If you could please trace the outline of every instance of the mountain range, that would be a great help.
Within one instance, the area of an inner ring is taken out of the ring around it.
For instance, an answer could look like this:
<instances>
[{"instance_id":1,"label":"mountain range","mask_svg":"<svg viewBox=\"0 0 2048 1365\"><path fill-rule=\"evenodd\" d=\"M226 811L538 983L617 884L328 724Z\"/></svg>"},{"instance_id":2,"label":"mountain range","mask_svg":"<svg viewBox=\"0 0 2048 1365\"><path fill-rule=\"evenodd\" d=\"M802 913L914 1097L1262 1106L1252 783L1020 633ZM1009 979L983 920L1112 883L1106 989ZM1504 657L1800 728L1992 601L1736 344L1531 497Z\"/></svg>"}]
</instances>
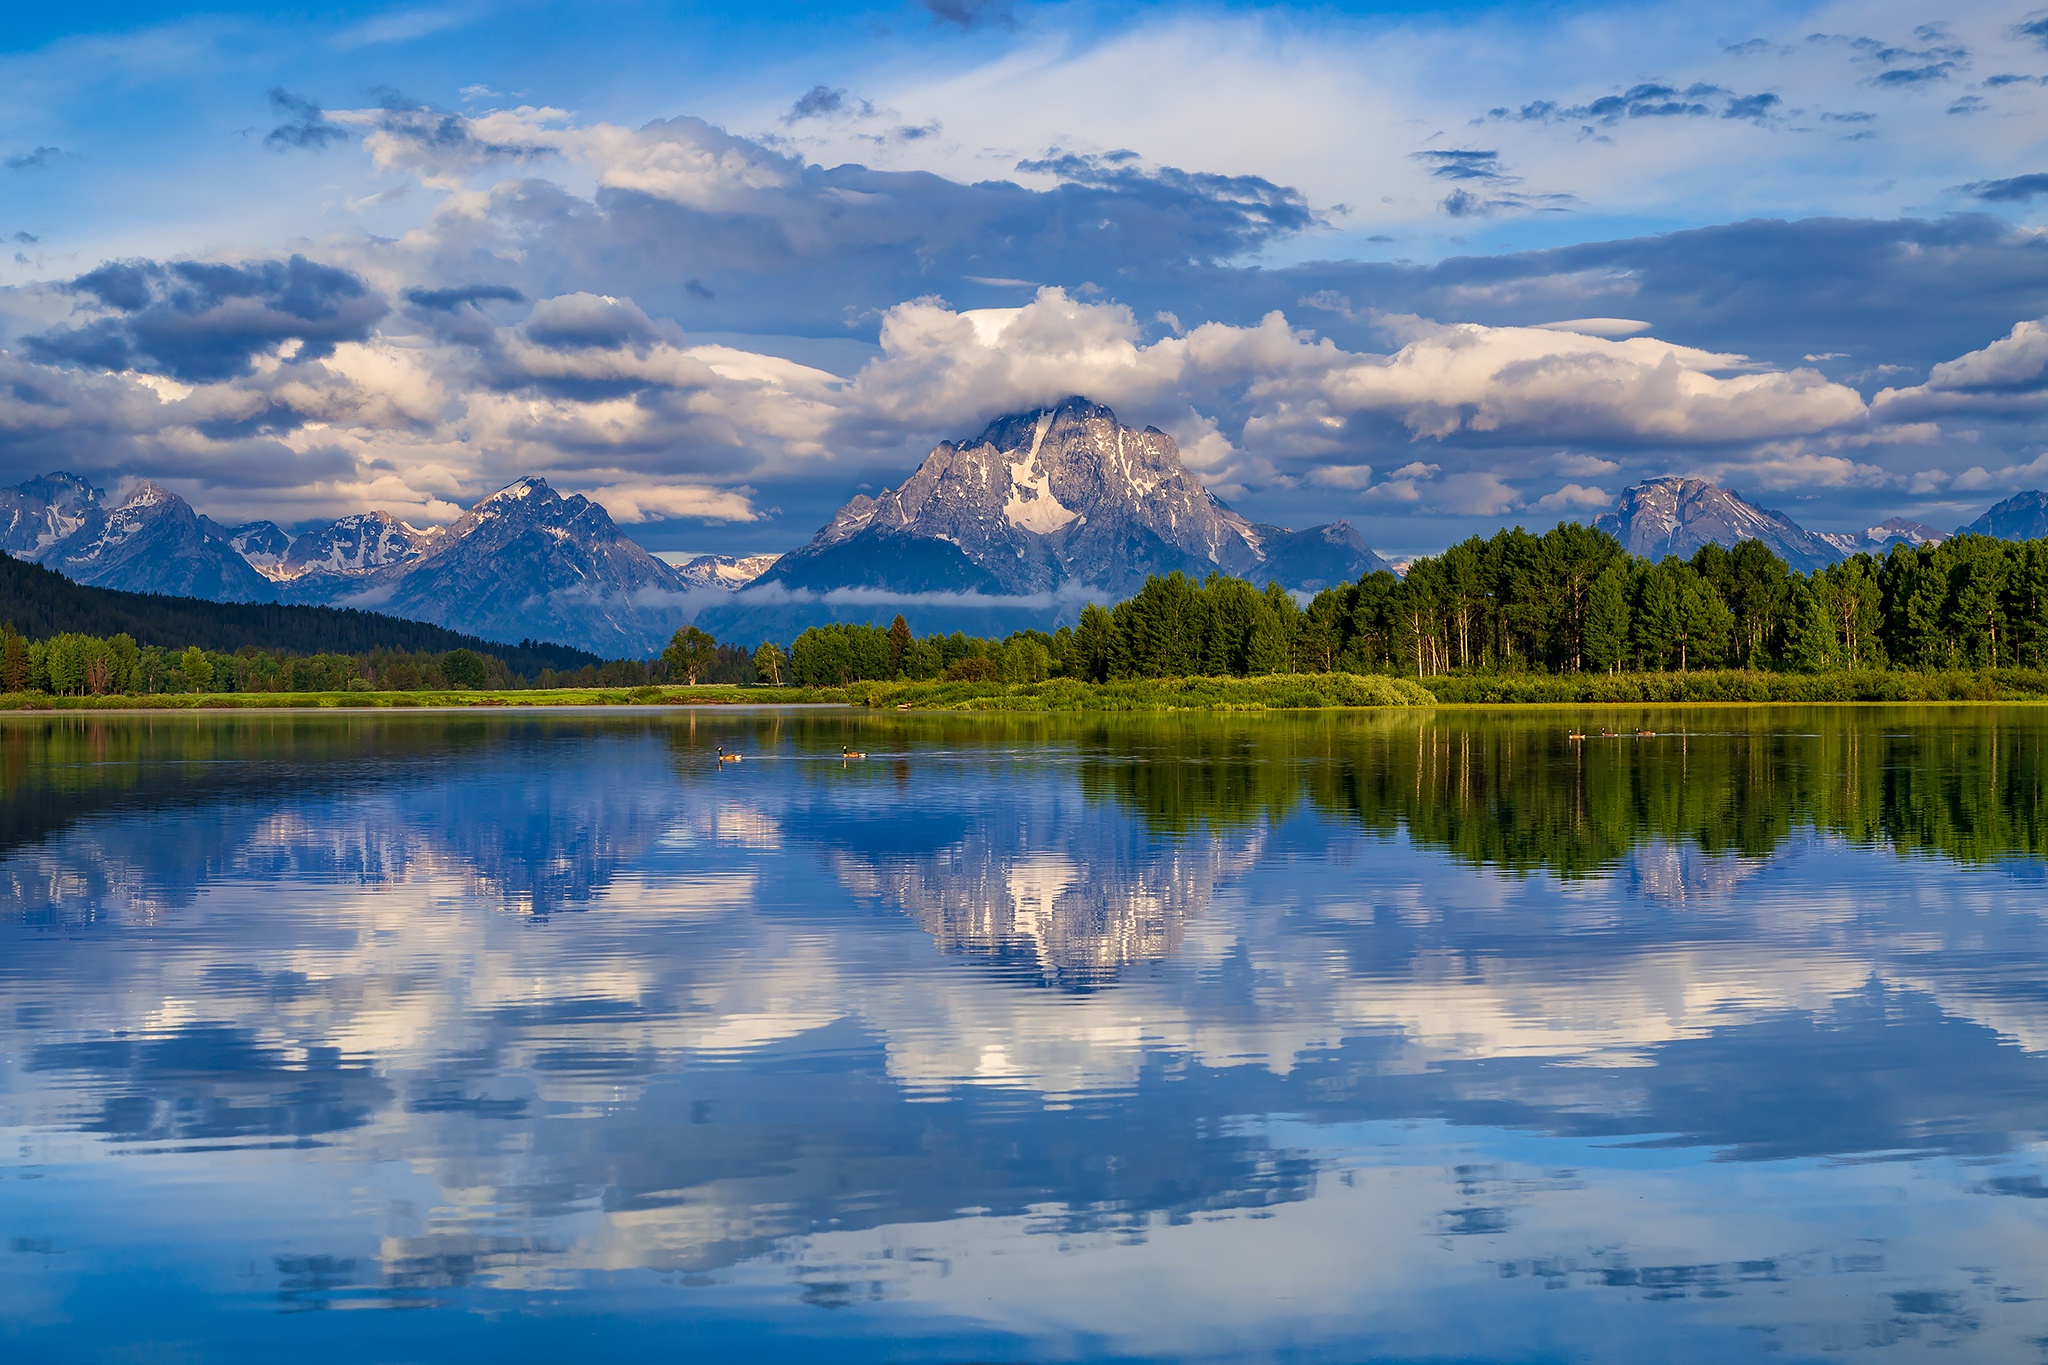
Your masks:
<instances>
[{"instance_id":1,"label":"mountain range","mask_svg":"<svg viewBox=\"0 0 2048 1365\"><path fill-rule=\"evenodd\" d=\"M806 544L784 555L706 556L670 565L621 533L603 506L526 477L481 500L448 527L416 527L383 511L362 512L292 534L268 521L222 526L154 482L138 483L116 502L79 475L55 472L0 491L0 549L91 586L215 601L349 606L439 625L495 641L550 640L609 657L649 657L687 620L727 640L788 639L806 626L832 620L885 622L902 610L920 631L964 629L987 634L1072 620L1086 600L1118 600L1155 573L1234 574L1308 593L1390 567L1342 520L1298 531L1250 521L1208 492L1164 431L1126 427L1109 408L1079 397L997 419L970 440L941 442L899 486L852 499ZM1702 545L1755 538L1806 572L1855 554L1940 541L1941 530L1899 517L1859 532L1819 533L1705 480L1666 476L1633 486L1595 523L1640 557L1689 556ZM2048 492L2011 496L1957 532L2019 539L2048 535Z\"/></svg>"}]
</instances>

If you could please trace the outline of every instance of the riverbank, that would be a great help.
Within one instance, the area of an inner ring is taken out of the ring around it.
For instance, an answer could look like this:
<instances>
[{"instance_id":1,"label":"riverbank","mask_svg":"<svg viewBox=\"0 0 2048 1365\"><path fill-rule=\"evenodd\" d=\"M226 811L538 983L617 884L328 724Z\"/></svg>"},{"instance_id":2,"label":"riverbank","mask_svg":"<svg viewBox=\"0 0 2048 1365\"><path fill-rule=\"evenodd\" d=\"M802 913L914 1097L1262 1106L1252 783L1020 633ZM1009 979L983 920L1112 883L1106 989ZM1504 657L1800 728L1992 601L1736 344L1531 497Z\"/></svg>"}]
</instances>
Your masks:
<instances>
[{"instance_id":1,"label":"riverbank","mask_svg":"<svg viewBox=\"0 0 2048 1365\"><path fill-rule=\"evenodd\" d=\"M1726 670L1683 673L1457 676L1417 679L1343 673L1115 680L1101 684L1061 678L1035 683L865 681L829 688L702 686L528 690L183 694L61 697L44 694L0 693L0 711L462 709L630 706L836 705L877 710L1051 712L1283 711L1474 705L2048 701L2048 671L2006 669L1949 672L1865 671L1805 675Z\"/></svg>"}]
</instances>

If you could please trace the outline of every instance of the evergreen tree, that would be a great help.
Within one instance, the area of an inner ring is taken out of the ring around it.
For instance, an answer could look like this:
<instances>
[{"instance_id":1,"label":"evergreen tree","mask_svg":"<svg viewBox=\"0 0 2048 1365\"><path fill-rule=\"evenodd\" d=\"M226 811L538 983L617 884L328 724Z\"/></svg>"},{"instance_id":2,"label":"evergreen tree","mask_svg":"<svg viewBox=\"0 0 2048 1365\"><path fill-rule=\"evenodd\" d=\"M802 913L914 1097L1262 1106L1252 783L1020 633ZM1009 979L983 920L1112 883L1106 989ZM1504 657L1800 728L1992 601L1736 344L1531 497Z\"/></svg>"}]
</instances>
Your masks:
<instances>
[{"instance_id":1,"label":"evergreen tree","mask_svg":"<svg viewBox=\"0 0 2048 1365\"><path fill-rule=\"evenodd\" d=\"M1784 656L1787 663L1796 670L1813 673L1839 667L1844 656L1835 632L1834 621L1823 596L1804 581L1797 581L1793 589Z\"/></svg>"},{"instance_id":2,"label":"evergreen tree","mask_svg":"<svg viewBox=\"0 0 2048 1365\"><path fill-rule=\"evenodd\" d=\"M1590 667L1610 672L1618 670L1628 651L1630 622L1629 601L1629 573L1623 562L1616 558L1593 581L1588 590L1582 636L1584 660Z\"/></svg>"},{"instance_id":3,"label":"evergreen tree","mask_svg":"<svg viewBox=\"0 0 2048 1365\"><path fill-rule=\"evenodd\" d=\"M29 656L25 643L10 619L0 633L0 691L21 692L28 690L30 675Z\"/></svg>"},{"instance_id":4,"label":"evergreen tree","mask_svg":"<svg viewBox=\"0 0 2048 1365\"><path fill-rule=\"evenodd\" d=\"M1090 602L1084 606L1075 628L1068 656L1067 671L1070 676L1093 682L1106 681L1111 675L1113 663L1117 655L1116 628L1109 611L1096 603Z\"/></svg>"},{"instance_id":5,"label":"evergreen tree","mask_svg":"<svg viewBox=\"0 0 2048 1365\"><path fill-rule=\"evenodd\" d=\"M913 641L913 635L904 617L899 613L892 622L887 633L888 644L893 676L900 677L904 675L905 656Z\"/></svg>"},{"instance_id":6,"label":"evergreen tree","mask_svg":"<svg viewBox=\"0 0 2048 1365\"><path fill-rule=\"evenodd\" d=\"M1641 576L1632 616L1631 650L1639 667L1661 670L1670 666L1682 631L1681 612L1681 579L1678 572L1686 566L1676 559L1668 558Z\"/></svg>"}]
</instances>

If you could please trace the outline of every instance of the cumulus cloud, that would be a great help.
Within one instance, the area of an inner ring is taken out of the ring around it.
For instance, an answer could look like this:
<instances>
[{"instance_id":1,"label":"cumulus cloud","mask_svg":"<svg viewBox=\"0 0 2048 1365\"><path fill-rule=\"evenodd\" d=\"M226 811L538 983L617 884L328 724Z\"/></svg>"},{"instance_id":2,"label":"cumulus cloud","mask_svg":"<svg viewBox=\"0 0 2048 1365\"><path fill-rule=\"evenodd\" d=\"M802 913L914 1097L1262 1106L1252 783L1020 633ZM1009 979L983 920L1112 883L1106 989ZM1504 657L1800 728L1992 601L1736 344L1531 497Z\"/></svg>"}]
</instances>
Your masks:
<instances>
[{"instance_id":1,"label":"cumulus cloud","mask_svg":"<svg viewBox=\"0 0 2048 1365\"><path fill-rule=\"evenodd\" d=\"M749 522L759 519L748 498L749 488L719 488L686 484L649 484L619 483L592 488L585 495L606 508L616 523L635 524L658 519L690 519L719 522Z\"/></svg>"},{"instance_id":2,"label":"cumulus cloud","mask_svg":"<svg viewBox=\"0 0 2048 1365\"><path fill-rule=\"evenodd\" d=\"M1873 400L1873 410L1893 422L1950 412L2020 415L2048 408L2048 320L2019 321L2007 335L1984 347L1934 366L1925 384L1881 390Z\"/></svg>"},{"instance_id":3,"label":"cumulus cloud","mask_svg":"<svg viewBox=\"0 0 2048 1365\"><path fill-rule=\"evenodd\" d=\"M1478 516L1520 505L1510 481L1476 464L1471 452L1499 443L1728 445L1852 427L1866 417L1856 394L1807 371L1787 372L1642 336L1616 340L1554 330L1447 325L1412 316L1381 317L1393 349L1356 352L1294 327L1277 311L1248 327L1211 323L1159 337L1128 308L1045 287L1023 307L957 310L934 298L902 302L881 319L879 354L850 377L738 347L703 343L628 298L577 291L540 299L520 318L496 324L467 306L479 298L512 301L488 286L406 296L423 317L466 308L473 321L461 334L387 335L370 327L383 305L344 315L334 301L375 299L355 276L274 262L206 270L132 263L80 278L73 290L106 316L33 338L41 385L84 384L103 345L106 392L91 400L125 422L130 453L177 451L186 467L256 484L235 470L260 461L273 487L292 481L341 493L404 470L401 508L462 501L525 472L593 490L621 522L758 520L752 487L826 465L901 473L934 439L968 435L993 416L1083 393L1179 432L1191 464L1224 494L1293 483L1350 492L1370 503L1427 505ZM304 334L325 308L332 326L285 357L273 313ZM1552 457L1560 473L1608 473L1614 462L1586 454ZM1443 448L1444 455L1386 457L1420 442ZM23 405L15 443L38 439ZM247 315L215 316L236 301Z\"/></svg>"},{"instance_id":4,"label":"cumulus cloud","mask_svg":"<svg viewBox=\"0 0 2048 1365\"><path fill-rule=\"evenodd\" d=\"M1561 516L1590 509L1604 509L1612 504L1613 496L1598 487L1569 483L1550 493L1537 498L1530 506L1535 510L1555 513Z\"/></svg>"}]
</instances>

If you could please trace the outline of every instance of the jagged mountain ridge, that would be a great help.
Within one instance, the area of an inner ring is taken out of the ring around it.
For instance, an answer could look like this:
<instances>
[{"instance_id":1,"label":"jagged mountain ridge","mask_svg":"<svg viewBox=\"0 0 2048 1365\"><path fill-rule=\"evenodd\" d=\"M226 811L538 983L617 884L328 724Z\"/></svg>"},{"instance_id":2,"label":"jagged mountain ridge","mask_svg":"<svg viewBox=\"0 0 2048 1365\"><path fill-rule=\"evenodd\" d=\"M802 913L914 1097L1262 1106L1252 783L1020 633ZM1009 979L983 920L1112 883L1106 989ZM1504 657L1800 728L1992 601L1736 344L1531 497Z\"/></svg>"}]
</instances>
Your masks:
<instances>
[{"instance_id":1,"label":"jagged mountain ridge","mask_svg":"<svg viewBox=\"0 0 2048 1365\"><path fill-rule=\"evenodd\" d=\"M1615 536L1630 553L1655 561L1673 555L1686 559L1708 542L1730 547L1744 540L1759 540L1794 568L1806 572L1843 560L1847 552L1828 538L1806 530L1781 512L1760 508L1706 480L1671 476L1646 481L1624 491L1615 510L1596 518L1595 527Z\"/></svg>"},{"instance_id":2,"label":"jagged mountain ridge","mask_svg":"<svg viewBox=\"0 0 2048 1365\"><path fill-rule=\"evenodd\" d=\"M686 586L693 589L711 589L735 591L756 581L780 560L781 554L764 554L745 556L708 554L694 557L674 567Z\"/></svg>"},{"instance_id":3,"label":"jagged mountain ridge","mask_svg":"<svg viewBox=\"0 0 2048 1365\"><path fill-rule=\"evenodd\" d=\"M683 576L620 534L604 508L579 496L564 499L540 479L522 479L477 504L451 527L421 530L380 511L347 517L293 539L269 521L224 528L160 486L144 481L117 505L76 475L52 475L7 491L0 512L12 529L5 544L17 557L36 560L84 585L215 601L355 607L442 626L495 641L550 640L608 657L646 656L658 651L682 619Z\"/></svg>"},{"instance_id":4,"label":"jagged mountain ridge","mask_svg":"<svg viewBox=\"0 0 2048 1365\"><path fill-rule=\"evenodd\" d=\"M1947 538L1947 534L1930 525L1907 518L1894 516L1860 533L1818 533L1822 538L1838 548L1846 555L1865 553L1882 556L1895 546L1916 547L1920 545L1938 543Z\"/></svg>"},{"instance_id":5,"label":"jagged mountain ridge","mask_svg":"<svg viewBox=\"0 0 2048 1365\"><path fill-rule=\"evenodd\" d=\"M2011 540L2024 540L2048 536L2048 492L2028 490L2001 501L1970 523L1958 529L1957 534L1982 535Z\"/></svg>"},{"instance_id":6,"label":"jagged mountain ridge","mask_svg":"<svg viewBox=\"0 0 2048 1365\"><path fill-rule=\"evenodd\" d=\"M95 498L73 530L31 556L75 581L87 585L227 602L255 602L276 600L268 582L229 542L217 525L197 515L188 503L151 481L134 487L126 500L112 507Z\"/></svg>"},{"instance_id":7,"label":"jagged mountain ridge","mask_svg":"<svg viewBox=\"0 0 2048 1365\"><path fill-rule=\"evenodd\" d=\"M480 501L416 553L357 578L345 579L331 602L462 628L490 639L554 639L610 657L645 657L658 651L681 621L684 582L676 570L621 534L604 507L580 495L564 498L540 478L523 478Z\"/></svg>"},{"instance_id":8,"label":"jagged mountain ridge","mask_svg":"<svg viewBox=\"0 0 2048 1365\"><path fill-rule=\"evenodd\" d=\"M102 494L85 479L75 474L57 472L26 481L13 489L0 490L0 549L14 556L32 558L79 527L91 509L102 501Z\"/></svg>"}]
</instances>

